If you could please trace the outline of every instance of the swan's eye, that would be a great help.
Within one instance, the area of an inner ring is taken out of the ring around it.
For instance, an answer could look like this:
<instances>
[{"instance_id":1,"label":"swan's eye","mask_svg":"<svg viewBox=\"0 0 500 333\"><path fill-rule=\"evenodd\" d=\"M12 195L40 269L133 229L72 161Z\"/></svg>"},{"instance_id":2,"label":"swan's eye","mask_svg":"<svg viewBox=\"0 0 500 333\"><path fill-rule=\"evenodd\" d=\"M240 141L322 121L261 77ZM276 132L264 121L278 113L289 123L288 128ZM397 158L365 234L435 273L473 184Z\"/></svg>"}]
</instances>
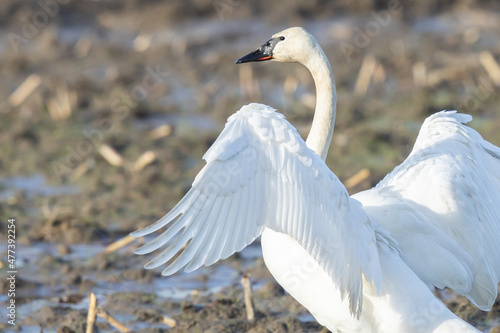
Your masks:
<instances>
[{"instance_id":1,"label":"swan's eye","mask_svg":"<svg viewBox=\"0 0 500 333\"><path fill-rule=\"evenodd\" d=\"M278 38L282 41L286 39L284 38L286 37L282 36Z\"/></svg>"}]
</instances>

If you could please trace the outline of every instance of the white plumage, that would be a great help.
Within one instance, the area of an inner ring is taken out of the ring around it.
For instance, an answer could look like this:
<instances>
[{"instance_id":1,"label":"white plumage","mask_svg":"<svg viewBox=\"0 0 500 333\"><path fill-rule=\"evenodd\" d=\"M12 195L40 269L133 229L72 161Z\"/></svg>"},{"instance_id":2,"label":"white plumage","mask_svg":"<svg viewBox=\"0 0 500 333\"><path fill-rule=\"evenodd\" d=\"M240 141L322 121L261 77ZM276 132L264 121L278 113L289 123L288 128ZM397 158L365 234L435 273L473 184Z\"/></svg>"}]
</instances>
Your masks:
<instances>
[{"instance_id":1,"label":"white plumage","mask_svg":"<svg viewBox=\"0 0 500 333\"><path fill-rule=\"evenodd\" d=\"M372 189L352 196L362 202L367 213L373 217L397 239L407 263L426 284L440 288L449 287L466 296L483 311L490 310L497 296L500 274L500 149L487 142L474 130L463 125L471 120L471 116L445 110L427 118L421 129L413 150L406 160Z\"/></svg>"},{"instance_id":2,"label":"white plumage","mask_svg":"<svg viewBox=\"0 0 500 333\"><path fill-rule=\"evenodd\" d=\"M455 316L432 293L434 287L449 287L466 296L482 310L490 309L496 297L500 273L500 149L483 140L477 132L464 125L472 117L450 111L437 113L426 120L409 157L374 188L350 197L345 188L324 162L333 131L336 98L333 76L327 59L314 38L301 28L291 28L277 34L259 49L242 58L238 62L268 60L300 62L310 69L316 83L318 100L312 128L306 144L292 125L270 107L259 104L247 105L230 117L223 131L204 157L207 164L197 176L190 191L164 218L132 236L144 236L165 227L165 231L134 253L143 254L165 247L145 268L155 268L169 262L162 274L170 275L183 268L189 273L203 265L210 265L239 251L261 235L264 258L267 266L278 282L313 314L318 321L334 332L478 332L474 328ZM180 250L180 255L171 260Z\"/></svg>"},{"instance_id":3,"label":"white plumage","mask_svg":"<svg viewBox=\"0 0 500 333\"><path fill-rule=\"evenodd\" d=\"M295 129L283 116L267 106L259 104L249 104L230 117L220 136L204 156L207 164L197 176L191 189L172 211L156 223L133 235L138 236L148 234L171 223L168 229L155 239L137 250L136 254L145 254L157 249L173 239L169 246L153 260L146 264L146 268L155 268L164 264L174 256L187 241L192 240L179 256L163 271L163 275L169 275L185 267L186 273L205 265L210 265L241 250L261 235L265 228L290 235L327 271L330 276L352 300L352 311L356 313L361 306L362 296L361 271L366 279L380 286L381 278L375 235L371 222L358 202L350 198L345 188L317 154L308 148ZM186 228L179 234L181 228Z\"/></svg>"}]
</instances>

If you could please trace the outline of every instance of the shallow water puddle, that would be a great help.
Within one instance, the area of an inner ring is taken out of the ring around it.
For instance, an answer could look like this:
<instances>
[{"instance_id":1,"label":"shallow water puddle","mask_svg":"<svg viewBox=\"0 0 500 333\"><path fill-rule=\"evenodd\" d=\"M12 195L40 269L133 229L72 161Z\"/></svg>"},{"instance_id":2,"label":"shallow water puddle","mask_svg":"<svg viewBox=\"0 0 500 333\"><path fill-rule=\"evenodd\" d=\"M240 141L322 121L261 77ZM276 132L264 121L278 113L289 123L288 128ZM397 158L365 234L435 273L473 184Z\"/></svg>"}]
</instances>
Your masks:
<instances>
[{"instance_id":1,"label":"shallow water puddle","mask_svg":"<svg viewBox=\"0 0 500 333\"><path fill-rule=\"evenodd\" d=\"M255 266L256 260L262 257L260 243L256 242L248 247L240 253L239 260L236 266L233 261L228 261L207 267L203 267L194 272L189 274L181 272L167 278L156 273L150 282L140 281L127 277L127 270L141 270L143 264L147 262L147 258L135 256L129 252L134 245L124 252L119 251L116 255L122 257L117 259L116 266L100 270L84 272L82 279L92 284L87 288L94 293L98 300L98 305L105 309L114 294L137 292L141 294L152 294L159 298L155 302L170 302L177 303L197 297L204 297L218 292L225 288L239 284L242 270ZM105 245L101 242L73 245L69 247L69 254L62 255L58 253L57 245L41 242L26 246L20 246L18 254L19 271L18 276L24 285L19 288L18 293L20 302L17 309L19 319L31 317L45 306L64 308L74 310L87 311L89 302L86 291L81 289L82 284L70 282L66 285L54 284L55 279L61 272L51 270L49 274L39 272L48 268L39 263L49 257L61 264L68 263L76 272L79 268L88 266L89 262L105 250ZM128 326L133 330L151 327L150 323L139 322L133 316L123 313L112 313L113 317ZM60 297L65 295L83 295L82 299L77 302L61 302ZM40 332L39 327L21 325L19 332ZM253 279L254 290L258 289L268 281L265 279ZM0 301L6 301L5 296L1 295ZM1 243L0 248L5 248L7 244ZM45 329L44 332L53 332ZM126 260L129 255L131 260Z\"/></svg>"},{"instance_id":2,"label":"shallow water puddle","mask_svg":"<svg viewBox=\"0 0 500 333\"><path fill-rule=\"evenodd\" d=\"M29 176L17 176L8 178L4 177L0 177L0 202L8 200L15 197L18 192L24 192L27 198L31 199L37 196L49 196L71 195L76 194L81 190L76 186L53 186L47 185L44 177L40 174L37 174Z\"/></svg>"}]
</instances>

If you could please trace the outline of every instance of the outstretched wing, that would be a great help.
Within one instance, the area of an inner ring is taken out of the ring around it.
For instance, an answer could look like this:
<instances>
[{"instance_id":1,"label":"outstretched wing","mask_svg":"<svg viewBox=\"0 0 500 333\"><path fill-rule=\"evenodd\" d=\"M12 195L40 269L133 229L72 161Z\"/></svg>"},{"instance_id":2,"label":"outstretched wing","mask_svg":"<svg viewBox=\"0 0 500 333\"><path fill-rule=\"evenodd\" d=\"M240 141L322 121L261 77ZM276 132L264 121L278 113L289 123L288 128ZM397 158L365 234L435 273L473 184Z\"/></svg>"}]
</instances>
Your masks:
<instances>
[{"instance_id":1,"label":"outstretched wing","mask_svg":"<svg viewBox=\"0 0 500 333\"><path fill-rule=\"evenodd\" d=\"M222 133L204 156L207 164L197 176L189 192L167 215L154 224L140 231L134 232L133 236L144 236L167 226L166 230L153 240L135 251L136 254L146 254L165 246L161 253L147 264L145 268L154 268L171 261L162 274L172 274L185 267L185 271L190 272L203 265L210 265L241 250L259 236L266 227L287 234L301 244L329 274L342 292L349 297L352 314L359 314L362 300L362 277L380 287L380 268L375 236L370 220L364 212L359 202L350 198L345 188L320 157L309 149L293 127L279 114L269 107L257 104L249 104L230 117ZM170 261L179 252L179 256Z\"/></svg>"},{"instance_id":2,"label":"outstretched wing","mask_svg":"<svg viewBox=\"0 0 500 333\"><path fill-rule=\"evenodd\" d=\"M413 150L407 159L373 189L354 196L363 203L368 213L379 221L397 240L408 264L424 282L441 288L448 286L465 295L481 309L489 310L496 299L500 274L500 149L483 139L479 133L463 124L473 119L469 115L459 114L454 111L442 111L427 118L420 132Z\"/></svg>"}]
</instances>

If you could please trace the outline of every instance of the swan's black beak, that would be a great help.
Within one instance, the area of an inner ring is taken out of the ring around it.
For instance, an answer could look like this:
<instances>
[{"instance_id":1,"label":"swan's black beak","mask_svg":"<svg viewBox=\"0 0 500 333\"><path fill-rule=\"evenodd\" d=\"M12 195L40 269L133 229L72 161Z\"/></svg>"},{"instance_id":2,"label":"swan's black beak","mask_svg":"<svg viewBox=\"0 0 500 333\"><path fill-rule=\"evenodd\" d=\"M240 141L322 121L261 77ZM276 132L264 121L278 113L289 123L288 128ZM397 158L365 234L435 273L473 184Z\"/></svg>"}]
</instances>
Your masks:
<instances>
[{"instance_id":1,"label":"swan's black beak","mask_svg":"<svg viewBox=\"0 0 500 333\"><path fill-rule=\"evenodd\" d=\"M269 60L273 58L273 50L276 45L280 40L279 38L272 38L256 50L240 58L236 62L236 64L244 63L248 62L261 61Z\"/></svg>"}]
</instances>

